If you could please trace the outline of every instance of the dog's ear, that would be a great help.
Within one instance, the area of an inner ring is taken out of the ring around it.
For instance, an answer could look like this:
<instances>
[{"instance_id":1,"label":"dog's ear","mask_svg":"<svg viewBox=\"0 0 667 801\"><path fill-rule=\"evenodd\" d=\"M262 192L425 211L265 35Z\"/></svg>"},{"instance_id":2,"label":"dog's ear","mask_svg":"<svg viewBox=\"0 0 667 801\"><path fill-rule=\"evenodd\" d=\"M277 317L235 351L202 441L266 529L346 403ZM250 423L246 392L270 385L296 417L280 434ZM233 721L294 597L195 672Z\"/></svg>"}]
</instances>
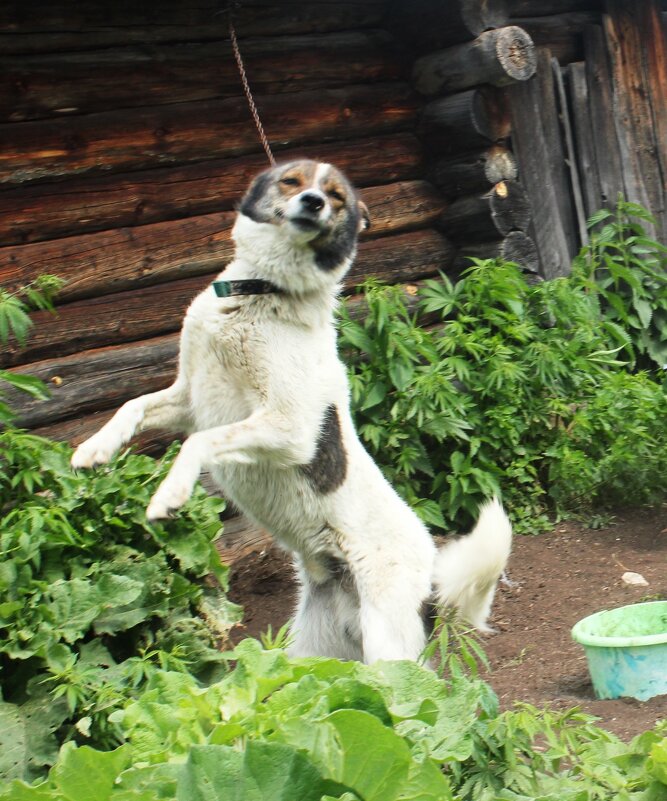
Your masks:
<instances>
[{"instance_id":1,"label":"dog's ear","mask_svg":"<svg viewBox=\"0 0 667 801\"><path fill-rule=\"evenodd\" d=\"M256 222L267 222L267 217L266 212L262 207L266 192L274 177L274 169L268 169L256 176L243 196L238 207L239 212L247 216Z\"/></svg>"},{"instance_id":2,"label":"dog's ear","mask_svg":"<svg viewBox=\"0 0 667 801\"><path fill-rule=\"evenodd\" d=\"M359 200L358 203L358 207L360 214L359 220L358 233L366 232L371 226L370 216L368 208L363 201Z\"/></svg>"}]
</instances>

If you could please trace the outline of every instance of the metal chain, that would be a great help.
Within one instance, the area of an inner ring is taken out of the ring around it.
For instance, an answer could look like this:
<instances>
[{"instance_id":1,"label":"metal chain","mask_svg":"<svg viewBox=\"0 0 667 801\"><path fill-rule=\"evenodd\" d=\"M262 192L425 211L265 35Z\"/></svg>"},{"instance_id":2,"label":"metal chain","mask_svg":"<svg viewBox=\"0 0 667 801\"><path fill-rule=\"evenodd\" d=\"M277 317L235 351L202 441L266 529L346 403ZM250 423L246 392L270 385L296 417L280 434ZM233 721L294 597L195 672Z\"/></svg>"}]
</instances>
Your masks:
<instances>
[{"instance_id":1,"label":"metal chain","mask_svg":"<svg viewBox=\"0 0 667 801\"><path fill-rule=\"evenodd\" d=\"M260 119L258 110L254 101L247 78L236 35L231 12L230 9L229 27L229 31L232 47L240 75L241 80L251 113L254 119L260 140L269 161L272 167L276 167L276 162Z\"/></svg>"}]
</instances>

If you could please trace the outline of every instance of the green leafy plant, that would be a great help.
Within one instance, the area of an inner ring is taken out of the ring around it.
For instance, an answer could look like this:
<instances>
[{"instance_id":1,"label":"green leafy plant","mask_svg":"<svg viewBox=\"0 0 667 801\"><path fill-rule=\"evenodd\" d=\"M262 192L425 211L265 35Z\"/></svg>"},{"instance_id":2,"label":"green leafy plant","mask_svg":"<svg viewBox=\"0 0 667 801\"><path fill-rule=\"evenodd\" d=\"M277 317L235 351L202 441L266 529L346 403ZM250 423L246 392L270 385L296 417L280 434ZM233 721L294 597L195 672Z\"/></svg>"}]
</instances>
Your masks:
<instances>
[{"instance_id":1,"label":"green leafy plant","mask_svg":"<svg viewBox=\"0 0 667 801\"><path fill-rule=\"evenodd\" d=\"M455 285L445 275L438 281L427 281L420 292L418 312L409 312L400 289L369 282L364 286L368 312L362 321L354 320L342 309L341 341L349 360L353 410L361 437L389 479L427 524L445 529L469 527L482 500L501 491L518 531L548 527L547 514L554 503L560 511L579 511L619 500L614 490L624 486L632 466L642 464L626 500L645 503L664 497L663 474L666 447L667 412L660 385L646 376L630 374L627 355L632 347L632 336L602 314L599 295L575 276L529 286L516 264L476 260ZM623 464L634 440L639 450ZM584 481L577 481L577 469L584 471ZM428 329L420 324L420 318L432 322Z\"/></svg>"},{"instance_id":2,"label":"green leafy plant","mask_svg":"<svg viewBox=\"0 0 667 801\"><path fill-rule=\"evenodd\" d=\"M5 345L13 338L21 345L25 344L32 322L29 315L30 310L53 310L53 298L62 287L64 282L55 276L46 274L38 277L35 281L12 292L0 287L0 345ZM0 369L0 386L7 384L40 399L46 399L48 395L45 385L37 378ZM0 389L0 425L9 423L15 417L11 409L2 399L2 393Z\"/></svg>"},{"instance_id":3,"label":"green leafy plant","mask_svg":"<svg viewBox=\"0 0 667 801\"><path fill-rule=\"evenodd\" d=\"M596 230L591 233L590 244L583 248L572 264L573 283L582 287L593 296L598 298L603 318L630 360L637 363L639 367L653 370L667 365L667 248L646 235L645 224L655 224L655 219L640 205L628 202L620 195L614 212L603 208L589 220L589 228Z\"/></svg>"},{"instance_id":4,"label":"green leafy plant","mask_svg":"<svg viewBox=\"0 0 667 801\"><path fill-rule=\"evenodd\" d=\"M108 747L118 743L118 730L109 721L110 712L138 692L157 669L182 670L207 680L224 666L218 648L239 613L225 597L227 569L222 565L212 542L221 531L219 515L224 503L199 488L178 518L163 524L148 524L144 510L151 496L168 469L178 446L173 447L161 463L143 455L122 454L107 467L75 474L69 464L69 447L10 428L0 434L0 675L4 700L0 713L12 722L15 758L1 766L12 775L31 777L54 759L59 741L73 739ZM35 715L42 722L40 738L32 737Z\"/></svg>"},{"instance_id":5,"label":"green leafy plant","mask_svg":"<svg viewBox=\"0 0 667 801\"><path fill-rule=\"evenodd\" d=\"M466 798L473 801L618 799L622 801L646 801L663 797L667 787L667 739L658 727L627 745L593 725L592 719L574 710L556 713L525 706L500 714L494 693L481 680L462 675L445 684L432 672L410 662L381 662L373 666L322 658L290 660L279 650L263 651L257 641L245 640L227 655L234 669L214 684L203 688L188 674L159 671L152 675L142 694L111 715L125 743L109 753L67 742L47 779L32 787L18 779L0 788L0 799L15 801L134 801L230 799L272 801L443 801Z\"/></svg>"}]
</instances>

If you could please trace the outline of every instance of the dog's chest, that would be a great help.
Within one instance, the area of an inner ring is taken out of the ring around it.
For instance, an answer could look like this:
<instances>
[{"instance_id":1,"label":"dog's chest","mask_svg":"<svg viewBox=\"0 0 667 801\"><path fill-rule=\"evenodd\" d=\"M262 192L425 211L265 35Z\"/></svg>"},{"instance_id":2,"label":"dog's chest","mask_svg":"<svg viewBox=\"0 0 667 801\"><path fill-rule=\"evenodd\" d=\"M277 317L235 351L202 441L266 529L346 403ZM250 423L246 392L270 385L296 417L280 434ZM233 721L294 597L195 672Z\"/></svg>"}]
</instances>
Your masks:
<instances>
[{"instance_id":1,"label":"dog's chest","mask_svg":"<svg viewBox=\"0 0 667 801\"><path fill-rule=\"evenodd\" d=\"M191 406L199 429L245 419L261 400L262 389L267 383L267 372L270 355L267 351L267 339L266 324L243 313L242 305L236 306L232 300L221 301L208 293L203 293L191 305L184 323L181 345L181 362L188 379Z\"/></svg>"}]
</instances>

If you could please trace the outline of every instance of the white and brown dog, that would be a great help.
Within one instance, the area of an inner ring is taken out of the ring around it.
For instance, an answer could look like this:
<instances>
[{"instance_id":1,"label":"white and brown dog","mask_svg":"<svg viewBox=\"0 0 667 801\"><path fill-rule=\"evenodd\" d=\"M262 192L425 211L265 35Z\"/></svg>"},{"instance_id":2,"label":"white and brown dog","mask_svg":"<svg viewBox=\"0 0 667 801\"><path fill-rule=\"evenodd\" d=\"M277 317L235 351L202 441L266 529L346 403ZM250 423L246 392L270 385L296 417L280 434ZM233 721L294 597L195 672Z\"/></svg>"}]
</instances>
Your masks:
<instances>
[{"instance_id":1,"label":"white and brown dog","mask_svg":"<svg viewBox=\"0 0 667 801\"><path fill-rule=\"evenodd\" d=\"M321 655L372 662L379 659L418 659L427 641L421 610L432 597L444 605L458 607L463 617L484 630L494 591L510 552L511 528L507 517L497 500L484 505L474 532L437 550L427 529L388 483L357 437L350 412L346 369L338 358L333 314L342 279L354 259L358 233L368 226L368 211L344 176L329 164L299 161L272 168L256 177L242 201L234 229L235 257L215 282L195 298L187 312L182 329L179 372L171 387L127 402L101 430L78 447L71 461L76 469L104 463L139 430L162 428L189 434L171 470L152 498L146 514L151 521L167 517L186 502L202 469L209 469L226 497L294 554L301 582L300 597L292 629L294 655Z\"/></svg>"}]
</instances>

